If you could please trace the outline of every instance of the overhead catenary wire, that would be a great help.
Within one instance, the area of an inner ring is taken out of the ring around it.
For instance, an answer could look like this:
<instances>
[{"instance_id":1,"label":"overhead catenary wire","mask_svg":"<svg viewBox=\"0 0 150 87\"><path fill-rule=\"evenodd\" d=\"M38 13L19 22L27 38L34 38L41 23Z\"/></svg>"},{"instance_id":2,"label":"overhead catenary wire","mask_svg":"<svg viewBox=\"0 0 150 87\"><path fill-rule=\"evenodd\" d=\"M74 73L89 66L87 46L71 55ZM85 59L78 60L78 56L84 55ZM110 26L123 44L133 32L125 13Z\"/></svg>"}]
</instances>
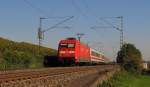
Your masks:
<instances>
[{"instance_id":1,"label":"overhead catenary wire","mask_svg":"<svg viewBox=\"0 0 150 87\"><path fill-rule=\"evenodd\" d=\"M47 18L40 17L40 20L38 32L39 46L39 53L40 55L40 50L42 42L42 41L44 38L44 33L54 28L57 28L57 26L63 24L65 22L66 22L74 17L75 16L71 16L71 17L65 19L57 23L51 27L44 30L42 30L42 19L46 19ZM69 27L64 27L67 28Z\"/></svg>"},{"instance_id":2,"label":"overhead catenary wire","mask_svg":"<svg viewBox=\"0 0 150 87\"><path fill-rule=\"evenodd\" d=\"M50 30L51 29L52 29L58 26L59 25L60 25L69 20L73 18L75 16L72 16L68 18L62 21L61 21L49 28L47 28L47 29L42 31L43 33Z\"/></svg>"},{"instance_id":3,"label":"overhead catenary wire","mask_svg":"<svg viewBox=\"0 0 150 87\"><path fill-rule=\"evenodd\" d=\"M85 18L88 19L88 17L81 9L74 0L71 0L71 3L74 8Z\"/></svg>"},{"instance_id":4,"label":"overhead catenary wire","mask_svg":"<svg viewBox=\"0 0 150 87\"><path fill-rule=\"evenodd\" d=\"M87 13L93 17L95 17L97 20L99 17L100 16L96 15L96 12L95 14L93 10L91 6L90 8L91 3L89 6L88 0L81 0L83 5L85 8L86 9L88 10L86 10L87 12ZM99 31L96 30L96 28L111 28L107 26L108 27L104 26L100 26L102 27L96 26L94 26L89 28L92 29L96 31L98 37L103 37L104 35L104 33L100 34ZM98 21L95 21L95 23L98 23ZM102 39L101 40L102 42Z\"/></svg>"},{"instance_id":5,"label":"overhead catenary wire","mask_svg":"<svg viewBox=\"0 0 150 87\"><path fill-rule=\"evenodd\" d=\"M88 0L81 0L84 6L87 10L87 13L93 17L95 17L97 19L100 17L95 13L94 12L93 8L89 6L92 4L88 5L90 4L86 1ZM96 20L95 23L98 23L98 20Z\"/></svg>"},{"instance_id":6,"label":"overhead catenary wire","mask_svg":"<svg viewBox=\"0 0 150 87\"><path fill-rule=\"evenodd\" d=\"M87 9L87 13L93 17L97 18L96 19L95 23L96 23L97 25L99 16L97 14L96 16L96 12L95 14L92 7L90 7L91 3L90 6L87 0L81 0L83 4L83 6ZM94 26L89 28L95 30L97 34L99 34L98 36L100 37L103 37L104 35L104 33L101 34L98 32L100 31L96 31L96 28L111 28L109 26L105 27L107 26ZM99 36L99 35L103 35L101 36Z\"/></svg>"},{"instance_id":7,"label":"overhead catenary wire","mask_svg":"<svg viewBox=\"0 0 150 87\"><path fill-rule=\"evenodd\" d=\"M26 4L36 11L36 12L40 14L47 15L45 11L36 6L27 0L23 0Z\"/></svg>"},{"instance_id":8,"label":"overhead catenary wire","mask_svg":"<svg viewBox=\"0 0 150 87\"><path fill-rule=\"evenodd\" d=\"M49 16L47 13L47 12L40 8L35 5L28 0L23 0L25 3L33 9L36 11L34 12L36 12L43 15L44 16L46 16L46 18L51 19L61 19L66 18L71 16ZM52 15L52 12L51 13Z\"/></svg>"},{"instance_id":9,"label":"overhead catenary wire","mask_svg":"<svg viewBox=\"0 0 150 87\"><path fill-rule=\"evenodd\" d=\"M120 31L122 31L120 29L108 21L103 18L101 18L99 19L105 22L105 23L111 26L113 27L111 28L114 28Z\"/></svg>"},{"instance_id":10,"label":"overhead catenary wire","mask_svg":"<svg viewBox=\"0 0 150 87\"><path fill-rule=\"evenodd\" d=\"M87 9L87 13L91 14L93 16L98 17L95 13L94 15L93 9L89 7L89 6L86 0L81 0L83 4L83 6Z\"/></svg>"},{"instance_id":11,"label":"overhead catenary wire","mask_svg":"<svg viewBox=\"0 0 150 87\"><path fill-rule=\"evenodd\" d=\"M120 20L120 27L118 27L114 25L110 22L104 19L105 18L99 18L107 24L111 26L113 27L111 28L114 28L120 32L120 51L124 43L123 29L123 16L119 16L117 17L112 17L115 18L119 18Z\"/></svg>"}]
</instances>

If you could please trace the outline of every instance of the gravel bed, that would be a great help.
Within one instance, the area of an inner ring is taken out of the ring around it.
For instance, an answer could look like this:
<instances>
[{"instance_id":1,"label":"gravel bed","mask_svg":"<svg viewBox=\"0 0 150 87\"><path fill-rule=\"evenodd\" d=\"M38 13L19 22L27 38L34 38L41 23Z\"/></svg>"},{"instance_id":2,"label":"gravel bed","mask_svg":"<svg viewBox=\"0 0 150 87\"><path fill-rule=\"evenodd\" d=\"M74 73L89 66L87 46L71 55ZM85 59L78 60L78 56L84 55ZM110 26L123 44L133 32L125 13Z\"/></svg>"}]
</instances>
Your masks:
<instances>
[{"instance_id":1,"label":"gravel bed","mask_svg":"<svg viewBox=\"0 0 150 87\"><path fill-rule=\"evenodd\" d=\"M78 87L76 86L81 87L89 87L86 85L90 85L91 84L98 78L99 74L103 72L104 73L109 71L107 70L105 70L104 67L100 67L97 69L90 69L85 71L81 71L68 73L49 76L41 77L37 78L27 79L24 80L6 83L0 83L0 87ZM41 71L49 69L51 70L55 70L56 68L43 68L45 69L33 69L33 70L31 69L25 70L26 72L33 71ZM15 71L1 72L0 74L20 72L24 72L24 70L19 70ZM70 67L64 67L63 68L67 69L72 68ZM58 69L62 69L62 68L62 67L58 67L57 68ZM80 67L73 67L77 69ZM83 68L85 68L84 66Z\"/></svg>"}]
</instances>

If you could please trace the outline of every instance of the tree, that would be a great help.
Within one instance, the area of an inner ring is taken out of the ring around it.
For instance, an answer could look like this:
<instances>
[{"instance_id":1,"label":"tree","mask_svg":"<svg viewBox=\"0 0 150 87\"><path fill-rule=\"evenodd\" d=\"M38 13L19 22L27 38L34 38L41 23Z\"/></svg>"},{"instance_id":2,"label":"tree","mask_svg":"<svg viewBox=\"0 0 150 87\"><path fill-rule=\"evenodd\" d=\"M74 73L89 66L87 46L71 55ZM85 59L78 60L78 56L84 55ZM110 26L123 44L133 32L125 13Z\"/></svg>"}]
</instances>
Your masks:
<instances>
[{"instance_id":1,"label":"tree","mask_svg":"<svg viewBox=\"0 0 150 87\"><path fill-rule=\"evenodd\" d=\"M121 49L118 53L117 59L117 63L121 65L125 70L137 73L140 73L142 68L142 63L143 59L142 61L142 55L139 49L138 49L132 44L127 43L129 44L124 44Z\"/></svg>"}]
</instances>

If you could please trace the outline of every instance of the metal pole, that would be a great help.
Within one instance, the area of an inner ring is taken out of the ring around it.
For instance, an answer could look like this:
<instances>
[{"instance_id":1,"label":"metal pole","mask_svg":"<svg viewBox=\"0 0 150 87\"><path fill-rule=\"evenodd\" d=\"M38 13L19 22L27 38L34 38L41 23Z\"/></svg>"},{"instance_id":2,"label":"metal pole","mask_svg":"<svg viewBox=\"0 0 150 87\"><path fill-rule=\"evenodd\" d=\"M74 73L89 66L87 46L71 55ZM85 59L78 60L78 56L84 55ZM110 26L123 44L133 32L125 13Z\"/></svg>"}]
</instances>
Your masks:
<instances>
[{"instance_id":1,"label":"metal pole","mask_svg":"<svg viewBox=\"0 0 150 87\"><path fill-rule=\"evenodd\" d=\"M53 26L45 30L42 29L42 19L47 19L49 18L41 17L39 19L39 27L38 32L39 46L39 55L40 53L41 46L42 42L42 39L44 39L44 32L45 32L51 29L55 28L59 25L64 23L65 22L66 22L74 17L75 16L70 16L72 17L67 18L64 20L60 22L59 22Z\"/></svg>"},{"instance_id":2,"label":"metal pole","mask_svg":"<svg viewBox=\"0 0 150 87\"><path fill-rule=\"evenodd\" d=\"M40 53L41 46L42 34L42 19L44 18L40 17L39 24L38 34L39 44L39 55Z\"/></svg>"},{"instance_id":3,"label":"metal pole","mask_svg":"<svg viewBox=\"0 0 150 87\"><path fill-rule=\"evenodd\" d=\"M124 40L123 34L123 16L118 16L120 17L116 17L120 19L120 27L116 27L116 29L120 31L120 51L124 43L124 42L123 38Z\"/></svg>"},{"instance_id":4,"label":"metal pole","mask_svg":"<svg viewBox=\"0 0 150 87\"><path fill-rule=\"evenodd\" d=\"M121 21L120 34L120 49L121 49L124 43L123 36L123 16L120 16Z\"/></svg>"}]
</instances>

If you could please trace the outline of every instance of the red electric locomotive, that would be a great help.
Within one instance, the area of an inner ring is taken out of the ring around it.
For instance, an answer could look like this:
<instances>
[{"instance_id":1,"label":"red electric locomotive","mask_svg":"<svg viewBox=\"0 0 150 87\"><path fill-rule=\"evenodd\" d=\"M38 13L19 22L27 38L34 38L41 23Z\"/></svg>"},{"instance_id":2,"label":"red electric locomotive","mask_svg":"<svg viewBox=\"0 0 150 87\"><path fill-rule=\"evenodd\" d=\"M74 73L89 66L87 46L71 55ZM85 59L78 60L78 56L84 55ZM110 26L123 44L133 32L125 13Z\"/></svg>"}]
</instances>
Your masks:
<instances>
[{"instance_id":1,"label":"red electric locomotive","mask_svg":"<svg viewBox=\"0 0 150 87\"><path fill-rule=\"evenodd\" d=\"M101 62L105 62L104 57L104 55L97 51L82 43L78 40L77 40L74 38L68 38L65 40L61 40L59 43L58 52L58 56L59 60L65 63L70 63L68 64L73 63L77 64L80 63L84 63L93 62L97 63Z\"/></svg>"}]
</instances>

